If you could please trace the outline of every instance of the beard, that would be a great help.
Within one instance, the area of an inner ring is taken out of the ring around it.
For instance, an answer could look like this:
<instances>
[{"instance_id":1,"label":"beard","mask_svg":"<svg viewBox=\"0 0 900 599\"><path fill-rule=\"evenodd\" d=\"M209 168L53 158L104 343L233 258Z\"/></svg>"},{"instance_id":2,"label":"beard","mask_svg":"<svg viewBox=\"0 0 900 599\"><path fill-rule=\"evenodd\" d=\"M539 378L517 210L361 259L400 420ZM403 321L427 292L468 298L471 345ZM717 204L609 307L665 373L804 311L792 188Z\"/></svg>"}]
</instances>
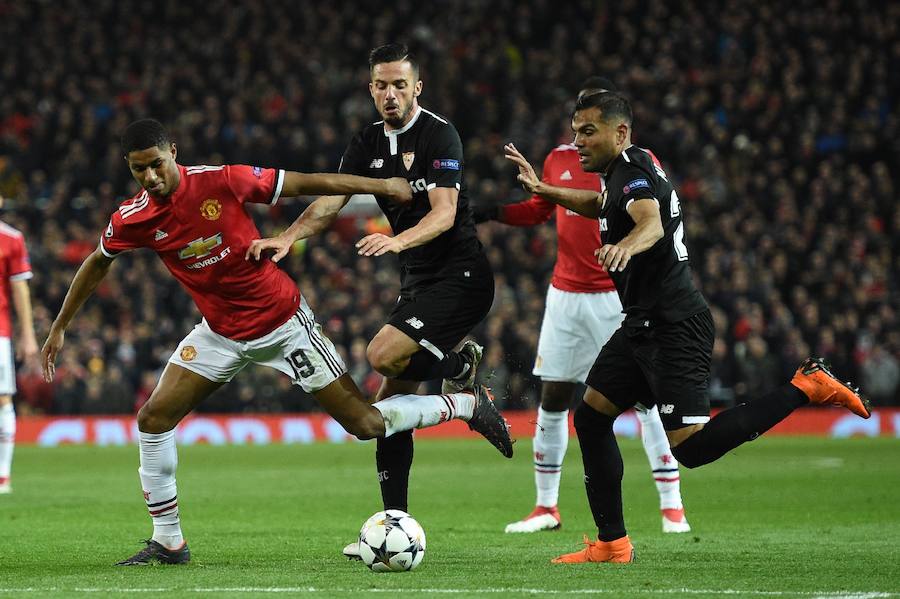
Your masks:
<instances>
[{"instance_id":1,"label":"beard","mask_svg":"<svg viewBox=\"0 0 900 599\"><path fill-rule=\"evenodd\" d=\"M396 115L392 116L383 115L385 123L386 123L393 127L401 127L409 115L412 109L412 103L410 103L405 110L399 111Z\"/></svg>"}]
</instances>

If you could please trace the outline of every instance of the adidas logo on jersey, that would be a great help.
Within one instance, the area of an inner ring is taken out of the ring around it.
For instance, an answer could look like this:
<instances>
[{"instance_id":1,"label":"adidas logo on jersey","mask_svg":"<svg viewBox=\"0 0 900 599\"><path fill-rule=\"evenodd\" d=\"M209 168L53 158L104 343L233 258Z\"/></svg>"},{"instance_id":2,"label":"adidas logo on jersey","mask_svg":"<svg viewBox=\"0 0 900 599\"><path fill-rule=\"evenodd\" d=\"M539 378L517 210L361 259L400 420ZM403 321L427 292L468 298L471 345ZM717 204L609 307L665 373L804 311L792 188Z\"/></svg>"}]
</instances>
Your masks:
<instances>
[{"instance_id":1,"label":"adidas logo on jersey","mask_svg":"<svg viewBox=\"0 0 900 599\"><path fill-rule=\"evenodd\" d=\"M560 176L560 180L571 180L573 179L572 175L569 170L565 170Z\"/></svg>"},{"instance_id":2,"label":"adidas logo on jersey","mask_svg":"<svg viewBox=\"0 0 900 599\"><path fill-rule=\"evenodd\" d=\"M416 317L412 317L404 321L412 327L417 330L421 329L425 325L422 321Z\"/></svg>"},{"instance_id":3,"label":"adidas logo on jersey","mask_svg":"<svg viewBox=\"0 0 900 599\"><path fill-rule=\"evenodd\" d=\"M157 229L154 237L155 241L159 241L169 236L167 233L161 230Z\"/></svg>"}]
</instances>

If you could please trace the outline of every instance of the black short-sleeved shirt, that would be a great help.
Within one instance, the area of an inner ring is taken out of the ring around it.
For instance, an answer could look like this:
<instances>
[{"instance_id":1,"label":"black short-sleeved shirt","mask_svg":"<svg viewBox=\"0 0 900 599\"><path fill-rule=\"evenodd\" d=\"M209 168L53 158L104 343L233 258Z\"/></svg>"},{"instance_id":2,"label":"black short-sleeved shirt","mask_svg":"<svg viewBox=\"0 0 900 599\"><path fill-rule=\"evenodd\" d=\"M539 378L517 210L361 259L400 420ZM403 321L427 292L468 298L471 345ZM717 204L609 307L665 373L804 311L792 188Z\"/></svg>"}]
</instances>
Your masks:
<instances>
[{"instance_id":1,"label":"black short-sleeved shirt","mask_svg":"<svg viewBox=\"0 0 900 599\"><path fill-rule=\"evenodd\" d=\"M343 156L339 172L376 178L403 177L409 181L413 191L412 202L400 204L381 197L375 197L396 235L414 226L432 209L427 192L436 187L450 187L459 190L456 216L452 227L423 245L400 252L401 282L404 289L416 286L420 282L437 278L449 268L455 268L477 259L484 252L477 237L469 205L464 177L464 162L461 141L455 127L443 118L420 107L412 119L404 128L387 132L382 120L367 126L352 139Z\"/></svg>"},{"instance_id":2,"label":"black short-sleeved shirt","mask_svg":"<svg viewBox=\"0 0 900 599\"><path fill-rule=\"evenodd\" d=\"M682 211L676 192L662 168L654 162L651 153L632 145L621 153L612 163L604 176L605 194L600 214L601 240L603 244L617 244L632 231L635 223L626 210L632 201L643 199L655 199L659 204L664 234L651 248L632 257L625 270L610 273L620 297L628 325L651 326L655 322L679 322L708 309L707 302L693 283L687 248L684 241L684 227Z\"/></svg>"}]
</instances>

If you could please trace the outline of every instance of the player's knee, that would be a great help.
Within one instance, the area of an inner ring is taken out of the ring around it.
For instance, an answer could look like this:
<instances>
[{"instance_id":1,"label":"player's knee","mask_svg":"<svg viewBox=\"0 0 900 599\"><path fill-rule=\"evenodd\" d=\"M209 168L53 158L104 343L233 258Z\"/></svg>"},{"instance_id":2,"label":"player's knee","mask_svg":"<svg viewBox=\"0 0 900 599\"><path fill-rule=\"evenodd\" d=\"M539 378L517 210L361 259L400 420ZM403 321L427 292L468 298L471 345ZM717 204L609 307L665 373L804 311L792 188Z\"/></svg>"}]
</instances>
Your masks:
<instances>
[{"instance_id":1,"label":"player's knee","mask_svg":"<svg viewBox=\"0 0 900 599\"><path fill-rule=\"evenodd\" d=\"M154 408L151 402L146 402L140 409L137 415L137 420L138 430L142 432L157 434L169 431L177 425L177 422L171 422L171 419Z\"/></svg>"},{"instance_id":2,"label":"player's knee","mask_svg":"<svg viewBox=\"0 0 900 599\"><path fill-rule=\"evenodd\" d=\"M581 401L575 409L573 421L576 431L579 435L584 434L589 434L608 430L612 430L613 424L616 418L599 412L583 401Z\"/></svg>"},{"instance_id":3,"label":"player's knee","mask_svg":"<svg viewBox=\"0 0 900 599\"><path fill-rule=\"evenodd\" d=\"M373 409L361 417L355 418L346 423L342 423L342 425L348 433L360 440L368 440L379 437L384 435L385 430L383 420L380 414L377 410Z\"/></svg>"},{"instance_id":4,"label":"player's knee","mask_svg":"<svg viewBox=\"0 0 900 599\"><path fill-rule=\"evenodd\" d=\"M398 365L396 356L392 355L390 349L382 344L372 341L367 347L366 353L367 359L372 367L374 369L382 375L391 377L399 374L402 370Z\"/></svg>"},{"instance_id":5,"label":"player's knee","mask_svg":"<svg viewBox=\"0 0 900 599\"><path fill-rule=\"evenodd\" d=\"M702 443L699 443L695 433L675 445L671 447L671 453L682 466L691 469L701 466L710 461L705 458L706 452L702 451Z\"/></svg>"}]
</instances>

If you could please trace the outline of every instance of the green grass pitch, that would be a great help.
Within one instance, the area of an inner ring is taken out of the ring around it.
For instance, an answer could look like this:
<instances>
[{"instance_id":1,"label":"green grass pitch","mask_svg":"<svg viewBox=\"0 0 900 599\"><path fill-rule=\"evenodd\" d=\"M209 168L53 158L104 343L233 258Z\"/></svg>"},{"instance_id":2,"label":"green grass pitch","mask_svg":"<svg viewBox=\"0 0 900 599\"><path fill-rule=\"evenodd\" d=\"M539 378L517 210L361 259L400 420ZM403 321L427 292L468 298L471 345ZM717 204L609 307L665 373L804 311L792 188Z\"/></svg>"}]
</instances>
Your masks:
<instances>
[{"instance_id":1,"label":"green grass pitch","mask_svg":"<svg viewBox=\"0 0 900 599\"><path fill-rule=\"evenodd\" d=\"M520 439L515 459L507 461L482 440L419 441L413 469L410 510L427 531L427 551L423 564L412 573L376 574L340 555L343 545L353 539L361 523L381 506L374 468L374 443L179 448L179 500L183 527L195 558L189 566L115 567L111 564L133 553L152 528L139 490L137 448L64 447L53 449L20 446L16 451L13 494L0 497L0 597L135 597L363 596L416 597L431 594L456 597L580 597L592 594L619 597L900 597L900 440L886 439L762 438L715 463L692 472L682 468L682 489L693 532L682 535L661 534L656 491L639 441L624 440L626 520L639 560L631 565L550 565L552 556L578 548L582 533L595 534L583 491L577 441L570 444L561 488L562 531L506 536L503 525L527 513L534 503L529 439Z\"/></svg>"}]
</instances>

